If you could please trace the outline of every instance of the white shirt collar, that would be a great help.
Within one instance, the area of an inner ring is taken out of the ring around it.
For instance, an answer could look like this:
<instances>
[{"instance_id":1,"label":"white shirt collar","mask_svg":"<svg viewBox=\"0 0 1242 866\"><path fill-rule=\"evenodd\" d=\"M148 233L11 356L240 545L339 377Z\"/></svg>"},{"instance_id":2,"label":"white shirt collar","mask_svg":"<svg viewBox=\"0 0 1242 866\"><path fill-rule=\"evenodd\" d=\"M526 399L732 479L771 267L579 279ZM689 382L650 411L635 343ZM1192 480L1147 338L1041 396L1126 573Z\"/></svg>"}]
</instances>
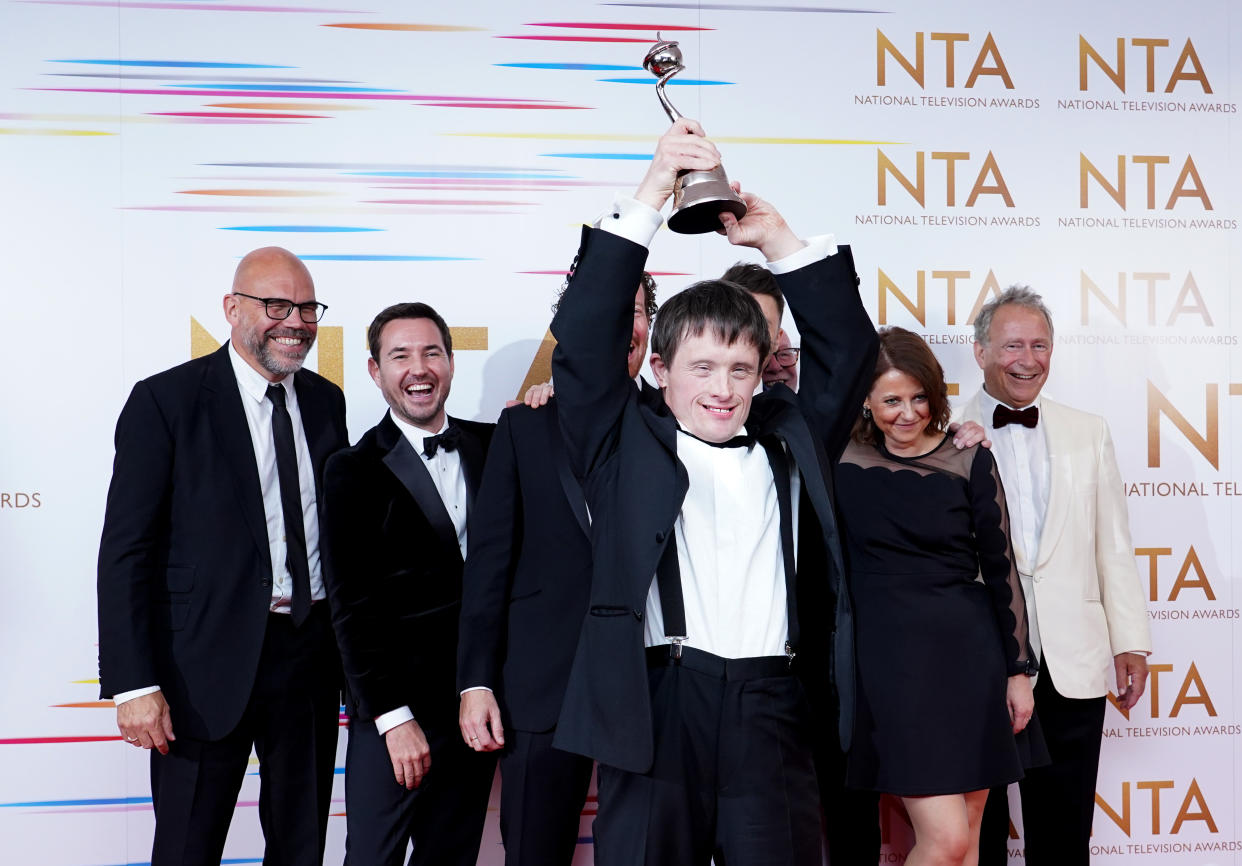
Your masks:
<instances>
[{"instance_id":1,"label":"white shirt collar","mask_svg":"<svg viewBox=\"0 0 1242 866\"><path fill-rule=\"evenodd\" d=\"M996 407L1002 405L1008 408L1016 411L1034 406L1041 409L1042 392L1038 395L1034 401L1026 406L1020 407L1012 406L997 399L988 393L985 386L980 388L980 407L981 413L990 426L992 416Z\"/></svg>"},{"instance_id":2,"label":"white shirt collar","mask_svg":"<svg viewBox=\"0 0 1242 866\"><path fill-rule=\"evenodd\" d=\"M296 399L296 394L292 387L292 375L286 376L277 383L271 382L251 366L238 352L230 339L229 344L229 355L236 379L243 393L249 396L257 403L261 403L265 400L268 387L272 384L280 384L285 388L287 397Z\"/></svg>"},{"instance_id":3,"label":"white shirt collar","mask_svg":"<svg viewBox=\"0 0 1242 866\"><path fill-rule=\"evenodd\" d=\"M433 433L409 423L398 417L390 408L389 416L414 448L421 455L425 449L424 440L429 437L445 432L449 426L449 420L447 414L441 428Z\"/></svg>"}]
</instances>

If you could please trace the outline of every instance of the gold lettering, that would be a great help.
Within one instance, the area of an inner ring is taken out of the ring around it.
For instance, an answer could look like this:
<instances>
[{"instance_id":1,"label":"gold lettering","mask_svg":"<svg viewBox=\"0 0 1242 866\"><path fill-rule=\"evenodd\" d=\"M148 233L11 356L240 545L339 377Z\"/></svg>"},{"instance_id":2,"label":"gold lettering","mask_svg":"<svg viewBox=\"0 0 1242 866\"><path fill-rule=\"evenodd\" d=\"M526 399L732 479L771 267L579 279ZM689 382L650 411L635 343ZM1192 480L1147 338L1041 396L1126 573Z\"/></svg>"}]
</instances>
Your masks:
<instances>
[{"instance_id":1,"label":"gold lettering","mask_svg":"<svg viewBox=\"0 0 1242 866\"><path fill-rule=\"evenodd\" d=\"M1191 444L1215 469L1219 470L1218 386L1214 383L1205 384L1205 433L1201 435L1172 404L1164 394L1149 380L1147 386L1148 458L1149 467L1160 467L1161 438L1160 433L1160 416L1165 415Z\"/></svg>"},{"instance_id":2,"label":"gold lettering","mask_svg":"<svg viewBox=\"0 0 1242 866\"><path fill-rule=\"evenodd\" d=\"M973 206L978 197L983 194L997 194L1001 196L1007 207L1014 208L1014 203L993 154L989 151L966 203L967 207ZM985 181L988 175L992 175L995 182L989 186Z\"/></svg>"},{"instance_id":3,"label":"gold lettering","mask_svg":"<svg viewBox=\"0 0 1242 866\"><path fill-rule=\"evenodd\" d=\"M905 306L921 325L926 326L926 272L921 269L917 271L917 286L916 291L917 303L911 301L909 297L902 292L894 281L881 269L878 269L878 316L880 325L888 324L888 308L887 299L890 292Z\"/></svg>"},{"instance_id":4,"label":"gold lettering","mask_svg":"<svg viewBox=\"0 0 1242 866\"><path fill-rule=\"evenodd\" d=\"M1111 67L1085 38L1080 33L1079 38L1079 85L1080 91L1088 91L1087 59L1091 58L1097 65L1122 92L1126 91L1125 78L1125 61L1124 38L1116 38L1116 68Z\"/></svg>"},{"instance_id":5,"label":"gold lettering","mask_svg":"<svg viewBox=\"0 0 1242 866\"><path fill-rule=\"evenodd\" d=\"M1181 171L1175 183L1174 188L1165 207L1166 211L1173 209L1176 199L1183 197L1192 197L1200 199L1205 210L1212 210L1213 207L1191 156L1188 155ZM1151 199L1152 193L1149 188L1149 208L1152 208ZM1186 188L1187 180L1193 180L1193 184Z\"/></svg>"},{"instance_id":6,"label":"gold lettering","mask_svg":"<svg viewBox=\"0 0 1242 866\"><path fill-rule=\"evenodd\" d=\"M1176 82L1184 80L1192 80L1199 81L1205 94L1214 93L1203 69L1191 40L1188 37L1164 92L1169 93L1173 92ZM1194 67L1194 72L1188 72L1183 69L1188 62Z\"/></svg>"},{"instance_id":7,"label":"gold lettering","mask_svg":"<svg viewBox=\"0 0 1242 866\"><path fill-rule=\"evenodd\" d=\"M924 152L917 151L916 183L912 184L909 180L881 150L877 148L877 163L878 205L887 205L887 175L891 173L895 178L921 206L925 206L925 169Z\"/></svg>"},{"instance_id":8,"label":"gold lettering","mask_svg":"<svg viewBox=\"0 0 1242 866\"><path fill-rule=\"evenodd\" d=\"M1094 177L1097 182L1113 199L1124 210L1126 206L1125 161L1124 155L1117 155L1117 182L1116 187L1109 183L1095 166L1084 154L1080 152L1080 207L1085 209L1088 205L1088 176Z\"/></svg>"},{"instance_id":9,"label":"gold lettering","mask_svg":"<svg viewBox=\"0 0 1242 866\"><path fill-rule=\"evenodd\" d=\"M965 87L969 88L973 87L977 78L981 75L995 75L1001 78L1007 89L1013 89L1013 83L991 33L989 32L986 37L978 56L968 78ZM986 56L991 56L994 62L992 66L984 66L984 60Z\"/></svg>"},{"instance_id":10,"label":"gold lettering","mask_svg":"<svg viewBox=\"0 0 1242 866\"><path fill-rule=\"evenodd\" d=\"M883 32L877 29L877 86L886 86L886 68L885 55L890 54L907 72L920 88L924 88L924 51L923 32L916 32L915 61L913 65L886 36Z\"/></svg>"}]
</instances>

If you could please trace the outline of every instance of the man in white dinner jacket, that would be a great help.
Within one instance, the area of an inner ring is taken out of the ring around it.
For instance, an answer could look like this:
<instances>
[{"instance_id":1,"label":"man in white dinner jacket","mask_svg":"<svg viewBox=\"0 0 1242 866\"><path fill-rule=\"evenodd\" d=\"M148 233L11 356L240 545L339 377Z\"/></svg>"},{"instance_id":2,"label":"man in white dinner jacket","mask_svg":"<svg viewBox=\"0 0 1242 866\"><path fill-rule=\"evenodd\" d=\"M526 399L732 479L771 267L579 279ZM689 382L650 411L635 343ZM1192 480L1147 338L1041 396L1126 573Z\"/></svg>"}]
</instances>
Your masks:
<instances>
[{"instance_id":1,"label":"man in white dinner jacket","mask_svg":"<svg viewBox=\"0 0 1242 866\"><path fill-rule=\"evenodd\" d=\"M964 405L960 420L980 422L988 433L1005 488L1013 546L1026 597L1032 642L1040 668L1035 687L1036 710L1051 756L1051 765L1030 769L1020 785L1027 866L1087 866L1097 772L1110 669L1115 673L1119 705L1129 710L1144 692L1151 642L1143 588L1136 567L1122 483L1105 419L1043 398L1053 347L1053 327L1047 307L1030 287L1012 286L984 307L975 321L975 358L984 374L984 386ZM1005 788L993 789L985 814L979 862L985 866L1007 862L1008 813Z\"/></svg>"}]
</instances>

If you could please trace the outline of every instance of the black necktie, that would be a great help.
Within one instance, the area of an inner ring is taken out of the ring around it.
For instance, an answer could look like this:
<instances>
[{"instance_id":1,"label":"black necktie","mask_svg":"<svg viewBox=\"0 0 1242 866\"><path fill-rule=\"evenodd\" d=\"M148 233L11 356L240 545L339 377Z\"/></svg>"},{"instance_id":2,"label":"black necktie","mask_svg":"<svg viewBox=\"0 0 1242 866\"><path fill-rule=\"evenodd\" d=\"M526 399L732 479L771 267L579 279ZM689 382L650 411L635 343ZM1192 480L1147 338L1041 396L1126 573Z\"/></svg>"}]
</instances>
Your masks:
<instances>
[{"instance_id":1,"label":"black necktie","mask_svg":"<svg viewBox=\"0 0 1242 866\"><path fill-rule=\"evenodd\" d=\"M1036 428L1038 421L1039 409L1034 405L1021 410L1015 410L1003 405L998 404L994 409L992 427L999 430L1009 424L1017 424L1029 428Z\"/></svg>"},{"instance_id":2,"label":"black necktie","mask_svg":"<svg viewBox=\"0 0 1242 866\"><path fill-rule=\"evenodd\" d=\"M439 449L449 452L456 450L459 446L461 435L461 429L455 425L451 425L442 433L424 438L423 443L424 454L428 458L433 458Z\"/></svg>"},{"instance_id":3,"label":"black necktie","mask_svg":"<svg viewBox=\"0 0 1242 866\"><path fill-rule=\"evenodd\" d=\"M277 384L268 386L267 396L273 404L272 425L286 542L286 567L293 580L291 614L294 625L300 626L309 612L311 602L310 579L296 453L291 419L286 406L286 393L283 386Z\"/></svg>"}]
</instances>

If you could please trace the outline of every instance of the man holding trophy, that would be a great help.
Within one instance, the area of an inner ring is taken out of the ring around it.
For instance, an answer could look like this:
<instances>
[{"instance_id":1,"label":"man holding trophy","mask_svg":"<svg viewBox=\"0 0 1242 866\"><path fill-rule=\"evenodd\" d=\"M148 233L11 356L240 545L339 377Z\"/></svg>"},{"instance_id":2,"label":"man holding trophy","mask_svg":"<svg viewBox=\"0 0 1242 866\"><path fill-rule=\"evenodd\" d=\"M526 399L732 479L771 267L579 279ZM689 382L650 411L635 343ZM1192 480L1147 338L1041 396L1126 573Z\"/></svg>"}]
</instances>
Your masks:
<instances>
[{"instance_id":1,"label":"man holding trophy","mask_svg":"<svg viewBox=\"0 0 1242 866\"><path fill-rule=\"evenodd\" d=\"M594 827L598 865L705 864L713 857L734 866L820 866L820 817L813 759L816 733L807 694L837 688L844 740L851 729L854 704L852 625L828 475L843 447L875 365L876 333L860 302L851 252L827 236L801 241L769 203L724 182L704 190L692 175L676 190L679 175L719 172L720 155L696 122L677 116L659 89L673 121L633 199L619 198L594 228L584 228L578 260L551 328L558 341L553 363L562 427L573 470L583 481L592 520L594 566L590 601L557 728L555 746L599 760L599 813ZM666 302L655 322L650 362L661 392L642 395L626 375L634 291L668 198L676 198L670 227L690 233L720 229L733 244L758 248L781 285L802 337L802 388L754 395L771 348L769 330L758 304L741 287L717 279L696 284ZM647 66L662 77L680 60L675 43L660 43Z\"/></svg>"}]
</instances>

